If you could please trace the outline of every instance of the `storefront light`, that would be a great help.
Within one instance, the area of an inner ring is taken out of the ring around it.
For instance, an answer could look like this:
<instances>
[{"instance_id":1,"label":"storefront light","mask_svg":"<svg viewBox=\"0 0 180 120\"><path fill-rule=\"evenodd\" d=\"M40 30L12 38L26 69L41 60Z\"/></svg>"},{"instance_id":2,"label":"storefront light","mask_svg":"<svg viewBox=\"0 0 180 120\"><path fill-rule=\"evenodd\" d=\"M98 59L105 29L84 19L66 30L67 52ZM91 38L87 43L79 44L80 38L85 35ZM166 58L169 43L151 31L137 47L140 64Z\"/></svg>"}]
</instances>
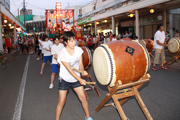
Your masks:
<instances>
[{"instance_id":1,"label":"storefront light","mask_svg":"<svg viewBox=\"0 0 180 120\"><path fill-rule=\"evenodd\" d=\"M83 26L86 27L86 25Z\"/></svg>"},{"instance_id":2,"label":"storefront light","mask_svg":"<svg viewBox=\"0 0 180 120\"><path fill-rule=\"evenodd\" d=\"M91 26L93 24L90 23L89 25Z\"/></svg>"},{"instance_id":3,"label":"storefront light","mask_svg":"<svg viewBox=\"0 0 180 120\"><path fill-rule=\"evenodd\" d=\"M154 9L150 9L150 13L154 13Z\"/></svg>"},{"instance_id":4,"label":"storefront light","mask_svg":"<svg viewBox=\"0 0 180 120\"><path fill-rule=\"evenodd\" d=\"M3 26L6 27L6 25Z\"/></svg>"},{"instance_id":5,"label":"storefront light","mask_svg":"<svg viewBox=\"0 0 180 120\"><path fill-rule=\"evenodd\" d=\"M107 23L107 20L104 20L105 23Z\"/></svg>"},{"instance_id":6,"label":"storefront light","mask_svg":"<svg viewBox=\"0 0 180 120\"><path fill-rule=\"evenodd\" d=\"M4 34L1 35L4 36Z\"/></svg>"},{"instance_id":7,"label":"storefront light","mask_svg":"<svg viewBox=\"0 0 180 120\"><path fill-rule=\"evenodd\" d=\"M4 20L4 23L7 23L7 20Z\"/></svg>"},{"instance_id":8,"label":"storefront light","mask_svg":"<svg viewBox=\"0 0 180 120\"><path fill-rule=\"evenodd\" d=\"M133 17L135 15L131 14L130 13L129 17Z\"/></svg>"},{"instance_id":9,"label":"storefront light","mask_svg":"<svg viewBox=\"0 0 180 120\"><path fill-rule=\"evenodd\" d=\"M99 24L99 22L96 22L96 24Z\"/></svg>"},{"instance_id":10,"label":"storefront light","mask_svg":"<svg viewBox=\"0 0 180 120\"><path fill-rule=\"evenodd\" d=\"M8 25L11 26L11 24Z\"/></svg>"}]
</instances>

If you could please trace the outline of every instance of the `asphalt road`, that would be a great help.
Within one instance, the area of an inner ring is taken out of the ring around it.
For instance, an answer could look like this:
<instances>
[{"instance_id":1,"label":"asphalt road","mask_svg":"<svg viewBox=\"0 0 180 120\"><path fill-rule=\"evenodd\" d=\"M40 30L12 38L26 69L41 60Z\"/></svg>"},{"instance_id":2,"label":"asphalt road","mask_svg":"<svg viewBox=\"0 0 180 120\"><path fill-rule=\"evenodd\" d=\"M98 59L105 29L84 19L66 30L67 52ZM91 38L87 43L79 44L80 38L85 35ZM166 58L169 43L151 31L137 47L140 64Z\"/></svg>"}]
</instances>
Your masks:
<instances>
[{"instance_id":1,"label":"asphalt road","mask_svg":"<svg viewBox=\"0 0 180 120\"><path fill-rule=\"evenodd\" d=\"M167 70L163 70L158 68L158 71L154 71L150 70L151 77L149 82L145 83L139 91L142 98L145 104L154 120L180 120L180 64L175 63ZM44 69L44 74L42 75L39 74L42 61L37 61L36 59L37 55L28 55L30 56L27 74L26 83L24 87L24 93L22 107L20 116L21 120L55 120L55 115L56 107L58 100L58 76L57 74L54 83L55 87L51 90L48 89L50 82L51 66L48 62ZM17 53L7 61L4 66L0 68L0 109L0 120L13 120L13 116L16 109L15 107L17 103L18 99L19 91L21 87L21 83L23 76L28 56L24 54L20 55ZM106 86L103 86L99 84L95 76L92 67L89 71L93 79L97 84L98 89L102 97L98 97L95 91L88 91L87 93L89 97L88 101L89 103L91 117L95 120L121 120L120 116L115 107L103 107L99 112L95 112L95 109L103 99L108 91ZM85 115L78 98L71 88L68 93L66 102L61 116L61 120L84 120ZM146 119L144 115L135 98L136 97L131 97L122 107L127 117L131 120L144 120ZM111 103L112 99L108 102ZM169 60L169 57L165 58Z\"/></svg>"}]
</instances>

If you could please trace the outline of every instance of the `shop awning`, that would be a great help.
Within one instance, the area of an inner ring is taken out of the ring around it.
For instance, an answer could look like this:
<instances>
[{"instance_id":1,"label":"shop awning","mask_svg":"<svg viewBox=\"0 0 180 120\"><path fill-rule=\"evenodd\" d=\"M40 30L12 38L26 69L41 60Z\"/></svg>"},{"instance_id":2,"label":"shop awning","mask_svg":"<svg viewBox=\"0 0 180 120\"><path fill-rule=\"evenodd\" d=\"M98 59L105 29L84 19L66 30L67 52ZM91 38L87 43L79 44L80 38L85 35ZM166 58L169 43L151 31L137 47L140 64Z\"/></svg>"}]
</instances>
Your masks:
<instances>
[{"instance_id":1,"label":"shop awning","mask_svg":"<svg viewBox=\"0 0 180 120\"><path fill-rule=\"evenodd\" d=\"M102 11L102 13L104 9L105 10L106 9L114 6L124 2L128 0L115 0L115 1L103 6L98 8L83 15L82 18L83 18L90 15L95 13L98 12ZM118 7L118 6L117 5L117 7Z\"/></svg>"},{"instance_id":2,"label":"shop awning","mask_svg":"<svg viewBox=\"0 0 180 120\"><path fill-rule=\"evenodd\" d=\"M25 31L26 30L23 26L16 18L4 5L0 2L0 13L2 13L2 17L6 18L7 19L13 23L17 24L15 25L20 27Z\"/></svg>"}]
</instances>

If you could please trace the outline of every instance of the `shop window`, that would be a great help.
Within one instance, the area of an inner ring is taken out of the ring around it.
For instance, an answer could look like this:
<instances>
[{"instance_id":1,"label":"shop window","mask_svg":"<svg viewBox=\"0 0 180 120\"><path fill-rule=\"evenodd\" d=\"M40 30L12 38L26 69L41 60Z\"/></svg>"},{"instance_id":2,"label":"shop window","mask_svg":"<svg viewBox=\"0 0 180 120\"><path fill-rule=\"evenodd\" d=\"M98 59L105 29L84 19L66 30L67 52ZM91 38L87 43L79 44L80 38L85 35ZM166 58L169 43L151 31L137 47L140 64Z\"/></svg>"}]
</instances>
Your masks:
<instances>
[{"instance_id":1,"label":"shop window","mask_svg":"<svg viewBox=\"0 0 180 120\"><path fill-rule=\"evenodd\" d=\"M102 0L102 2L105 2L107 0Z\"/></svg>"}]
</instances>

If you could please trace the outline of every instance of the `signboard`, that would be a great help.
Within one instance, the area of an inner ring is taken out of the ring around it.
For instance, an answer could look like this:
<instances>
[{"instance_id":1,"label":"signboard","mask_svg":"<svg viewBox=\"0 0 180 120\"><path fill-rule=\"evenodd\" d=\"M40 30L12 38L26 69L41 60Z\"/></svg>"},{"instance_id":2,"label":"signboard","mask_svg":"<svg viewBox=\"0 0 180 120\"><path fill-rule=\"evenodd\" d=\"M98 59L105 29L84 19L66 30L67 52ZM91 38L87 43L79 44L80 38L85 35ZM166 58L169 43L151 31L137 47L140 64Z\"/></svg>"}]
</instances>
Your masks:
<instances>
[{"instance_id":1,"label":"signboard","mask_svg":"<svg viewBox=\"0 0 180 120\"><path fill-rule=\"evenodd\" d=\"M91 21L91 18L86 18L86 19L78 21L77 24L79 25L87 23Z\"/></svg>"}]
</instances>

